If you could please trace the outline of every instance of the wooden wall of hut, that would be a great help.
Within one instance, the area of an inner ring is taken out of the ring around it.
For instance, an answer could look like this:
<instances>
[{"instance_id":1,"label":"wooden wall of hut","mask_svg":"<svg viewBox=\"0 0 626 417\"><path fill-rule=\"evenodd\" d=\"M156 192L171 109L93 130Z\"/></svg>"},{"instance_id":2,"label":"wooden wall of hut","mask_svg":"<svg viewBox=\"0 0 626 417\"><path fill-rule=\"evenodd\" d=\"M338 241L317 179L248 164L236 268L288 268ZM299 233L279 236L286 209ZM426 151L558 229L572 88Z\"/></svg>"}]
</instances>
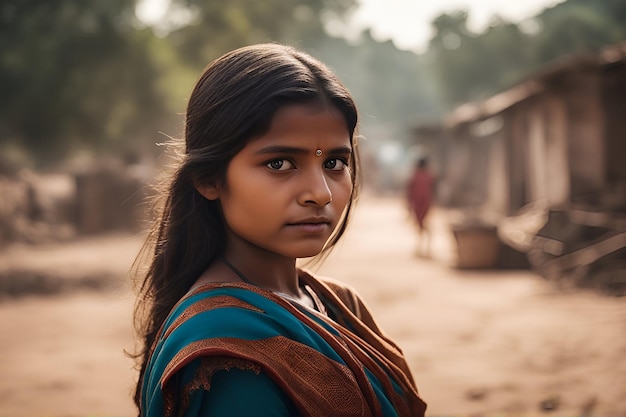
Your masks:
<instances>
[{"instance_id":1,"label":"wooden wall of hut","mask_svg":"<svg viewBox=\"0 0 626 417\"><path fill-rule=\"evenodd\" d=\"M559 82L556 87L563 96L567 105L569 149L571 192L570 198L572 202L584 205L598 205L605 181L605 166L604 115L600 91L601 81L599 68L583 68L573 70L564 77L559 77Z\"/></svg>"},{"instance_id":2,"label":"wooden wall of hut","mask_svg":"<svg viewBox=\"0 0 626 417\"><path fill-rule=\"evenodd\" d=\"M606 67L603 74L602 93L603 106L606 120L605 130L606 144L606 159L607 165L606 170L607 192L603 203L612 210L626 212L626 89L626 65L622 60Z\"/></svg>"}]
</instances>

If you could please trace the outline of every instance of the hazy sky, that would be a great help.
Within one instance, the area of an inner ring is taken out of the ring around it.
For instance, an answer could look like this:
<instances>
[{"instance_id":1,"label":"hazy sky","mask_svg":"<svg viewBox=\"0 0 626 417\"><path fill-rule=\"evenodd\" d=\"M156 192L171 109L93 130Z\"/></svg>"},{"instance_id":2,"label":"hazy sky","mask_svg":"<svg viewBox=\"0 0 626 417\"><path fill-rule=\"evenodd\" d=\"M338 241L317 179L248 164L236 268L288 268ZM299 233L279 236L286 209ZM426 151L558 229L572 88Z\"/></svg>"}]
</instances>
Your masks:
<instances>
[{"instance_id":1,"label":"hazy sky","mask_svg":"<svg viewBox=\"0 0 626 417\"><path fill-rule=\"evenodd\" d=\"M401 49L413 49L421 52L426 46L432 34L430 22L441 13L461 9L469 10L469 25L472 30L482 30L489 22L490 18L496 14L510 21L518 22L535 15L544 9L565 1L563 0L361 0L361 5L353 18L353 24L357 27L371 27L375 38L382 41L392 39L397 47Z\"/></svg>"},{"instance_id":2,"label":"hazy sky","mask_svg":"<svg viewBox=\"0 0 626 417\"><path fill-rule=\"evenodd\" d=\"M469 23L472 29L479 30L485 27L493 15L497 14L506 19L517 22L537 14L545 8L560 3L565 0L360 0L361 5L354 15L351 22L352 31L356 32L360 28L371 27L375 38L381 41L392 39L397 47L401 49L411 49L419 52L424 50L431 36L430 22L440 13L456 10L463 8L469 11L470 18ZM147 21L153 21L163 15L168 0L143 0L138 7L137 11L140 18Z\"/></svg>"}]
</instances>

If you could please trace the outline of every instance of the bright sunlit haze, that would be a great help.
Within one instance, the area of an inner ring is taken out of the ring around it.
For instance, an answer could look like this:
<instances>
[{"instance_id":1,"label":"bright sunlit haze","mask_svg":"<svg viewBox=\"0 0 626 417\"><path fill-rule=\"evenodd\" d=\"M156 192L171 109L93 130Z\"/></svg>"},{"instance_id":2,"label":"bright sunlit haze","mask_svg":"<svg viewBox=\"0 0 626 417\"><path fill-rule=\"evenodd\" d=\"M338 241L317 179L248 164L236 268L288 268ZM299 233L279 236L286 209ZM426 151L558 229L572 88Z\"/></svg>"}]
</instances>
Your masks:
<instances>
[{"instance_id":1,"label":"bright sunlit haze","mask_svg":"<svg viewBox=\"0 0 626 417\"><path fill-rule=\"evenodd\" d=\"M333 34L355 39L362 30L371 29L373 37L379 41L392 40L397 48L405 50L412 50L419 53L425 50L432 35L431 21L439 15L459 10L466 10L470 13L468 21L470 29L479 32L486 28L495 16L517 23L533 17L545 9L554 6L564 0L528 0L515 2L504 0L446 0L432 1L410 0L360 0L360 4L351 17L348 25L329 25L329 31ZM157 23L166 13L169 0L142 0L138 5L136 12L139 19L148 24ZM183 20L189 17L183 14L173 16L177 20Z\"/></svg>"}]
</instances>

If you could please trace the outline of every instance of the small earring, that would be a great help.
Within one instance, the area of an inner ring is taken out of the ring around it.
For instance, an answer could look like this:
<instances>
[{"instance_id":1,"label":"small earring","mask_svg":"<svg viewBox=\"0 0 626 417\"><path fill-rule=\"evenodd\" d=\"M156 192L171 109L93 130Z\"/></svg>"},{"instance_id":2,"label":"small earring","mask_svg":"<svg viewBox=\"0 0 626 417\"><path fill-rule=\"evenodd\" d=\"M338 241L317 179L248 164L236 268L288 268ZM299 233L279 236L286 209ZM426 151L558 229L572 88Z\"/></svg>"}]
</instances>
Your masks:
<instances>
[{"instance_id":1,"label":"small earring","mask_svg":"<svg viewBox=\"0 0 626 417\"><path fill-rule=\"evenodd\" d=\"M315 155L318 157L322 155L322 150L320 149L318 149L315 151Z\"/></svg>"}]
</instances>

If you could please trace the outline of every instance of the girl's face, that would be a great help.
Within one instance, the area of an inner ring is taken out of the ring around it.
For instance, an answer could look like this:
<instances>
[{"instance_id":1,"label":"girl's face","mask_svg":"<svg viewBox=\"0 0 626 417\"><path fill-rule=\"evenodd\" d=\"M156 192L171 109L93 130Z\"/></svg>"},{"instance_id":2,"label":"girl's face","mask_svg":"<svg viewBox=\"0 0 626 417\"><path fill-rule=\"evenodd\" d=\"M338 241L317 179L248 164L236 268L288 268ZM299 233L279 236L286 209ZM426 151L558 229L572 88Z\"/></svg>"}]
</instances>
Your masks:
<instances>
[{"instance_id":1,"label":"girl's face","mask_svg":"<svg viewBox=\"0 0 626 417\"><path fill-rule=\"evenodd\" d=\"M287 106L277 111L266 134L250 141L231 161L228 167L224 184L213 188L213 197L219 198L231 238L237 240L238 249L246 245L284 257L297 258L314 256L319 253L337 225L349 201L352 190L352 183L349 167L352 151L349 132L342 116L335 108L318 104L301 104Z\"/></svg>"}]
</instances>

